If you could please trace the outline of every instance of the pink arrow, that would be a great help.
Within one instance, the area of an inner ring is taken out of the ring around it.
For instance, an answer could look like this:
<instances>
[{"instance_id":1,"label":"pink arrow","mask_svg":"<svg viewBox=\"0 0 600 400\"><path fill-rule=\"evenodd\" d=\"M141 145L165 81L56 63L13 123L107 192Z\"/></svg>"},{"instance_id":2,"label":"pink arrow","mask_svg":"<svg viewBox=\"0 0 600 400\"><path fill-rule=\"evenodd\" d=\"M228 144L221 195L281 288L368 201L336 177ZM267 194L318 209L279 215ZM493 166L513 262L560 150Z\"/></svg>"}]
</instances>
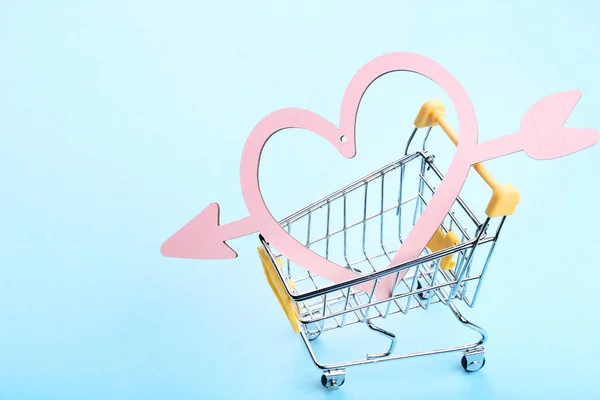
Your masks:
<instances>
[{"instance_id":1,"label":"pink arrow","mask_svg":"<svg viewBox=\"0 0 600 400\"><path fill-rule=\"evenodd\" d=\"M444 89L454 104L459 120L460 139L455 156L442 183L389 265L396 265L418 257L449 211L465 181L471 165L489 159L523 150L531 157L541 159L560 157L593 145L598 142L598 132L594 130L575 130L561 127L582 94L578 91L563 92L548 97L537 103L524 115L520 131L482 144L477 143L477 123L474 110L468 96L458 81L440 65L422 56L410 53L391 53L377 58L360 69L348 86L342 102L339 128L320 116L307 110L291 108L275 111L261 120L248 137L241 159L241 184L243 194L250 216L226 225L219 225L219 209L216 203L210 205L165 242L160 249L165 256L185 258L212 259L232 258L238 255L224 242L258 231L293 263L333 282L342 282L359 276L355 272L334 263L306 248L282 229L270 213L262 197L258 181L258 170L262 149L271 135L288 128L299 128L316 133L330 143L346 158L351 158L356 154L355 127L359 103L370 84L381 76L394 71L412 71L432 79ZM377 298L381 299L390 295L393 287L393 276L382 279L377 291ZM364 283L359 289L369 292L373 283Z\"/></svg>"},{"instance_id":2,"label":"pink arrow","mask_svg":"<svg viewBox=\"0 0 600 400\"><path fill-rule=\"evenodd\" d=\"M570 128L563 127L582 95L582 90L572 90L552 94L542 99L529 108L522 119L519 132L508 134L478 145L472 161L473 164L523 150L531 158L539 160L547 160L562 157L579 151L597 144L599 140L598 130L592 129Z\"/></svg>"},{"instance_id":3,"label":"pink arrow","mask_svg":"<svg viewBox=\"0 0 600 400\"><path fill-rule=\"evenodd\" d=\"M211 203L199 214L186 224L161 245L161 253L165 256L179 258L202 259L228 259L237 257L237 253L224 242L256 232L250 216L225 225L219 225L219 205L216 203Z\"/></svg>"},{"instance_id":4,"label":"pink arrow","mask_svg":"<svg viewBox=\"0 0 600 400\"><path fill-rule=\"evenodd\" d=\"M344 158L352 158L356 153L355 130L359 104L366 90L378 78L392 71L406 71L415 72L434 81L444 89L452 101L458 113L462 139L458 146L458 153L467 154L477 144L477 124L474 110L468 96L458 81L445 68L433 61L418 54L401 52L383 55L366 64L355 74L347 88L342 101L339 120L339 128L319 115L307 110L295 108L278 110L268 115L259 122L249 135L242 153L240 177L243 196L252 219L245 227L254 225L253 229L232 230L236 235L253 231L257 228L266 239L292 262L332 282L342 282L358 277L358 274L325 258L305 247L288 234L277 222L270 213L261 194L258 178L258 169L262 150L268 139L273 135L288 128L297 128L316 133L335 147ZM213 244L202 247L211 254L230 257L232 253L231 249L224 250L222 242L224 237L215 223L214 211L211 226L199 228L196 224L171 238L163 253L187 257L206 258L201 251L186 249L187 246L194 246L199 235L203 234ZM437 228L429 229L425 220L421 219L413 229L417 231L414 238L431 237ZM468 170L455 159L450 168L456 171L454 180L459 180L458 189L462 186ZM376 297L381 298L389 294L379 285ZM368 282L359 286L361 290L370 291L373 284ZM194 234L196 239L189 238Z\"/></svg>"}]
</instances>

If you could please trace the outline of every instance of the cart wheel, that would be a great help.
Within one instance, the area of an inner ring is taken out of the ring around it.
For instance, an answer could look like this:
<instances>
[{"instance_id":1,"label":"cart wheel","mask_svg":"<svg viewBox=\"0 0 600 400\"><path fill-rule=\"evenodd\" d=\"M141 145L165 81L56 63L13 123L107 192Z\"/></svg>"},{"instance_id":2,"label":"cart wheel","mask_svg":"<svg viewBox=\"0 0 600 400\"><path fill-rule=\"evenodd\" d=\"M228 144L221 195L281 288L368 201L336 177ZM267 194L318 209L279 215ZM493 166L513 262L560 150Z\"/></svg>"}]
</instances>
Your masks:
<instances>
[{"instance_id":1,"label":"cart wheel","mask_svg":"<svg viewBox=\"0 0 600 400\"><path fill-rule=\"evenodd\" d=\"M321 378L321 382L322 386L330 390L336 390L344 384L345 380L345 370L341 369L342 370L333 370L325 371Z\"/></svg>"},{"instance_id":2,"label":"cart wheel","mask_svg":"<svg viewBox=\"0 0 600 400\"><path fill-rule=\"evenodd\" d=\"M322 332L324 327L324 320L319 322L307 323L302 323L301 326L304 333L308 340L312 341L318 338ZM320 312L316 312L310 313L305 307L300 315L302 319L316 315L320 315Z\"/></svg>"},{"instance_id":3,"label":"cart wheel","mask_svg":"<svg viewBox=\"0 0 600 400\"><path fill-rule=\"evenodd\" d=\"M422 292L418 294L418 295L421 300L427 300L429 296L430 293L428 292ZM423 288L423 286L420 281L417 281L417 290L419 290Z\"/></svg>"},{"instance_id":4,"label":"cart wheel","mask_svg":"<svg viewBox=\"0 0 600 400\"><path fill-rule=\"evenodd\" d=\"M467 350L464 354L461 360L461 364L465 371L470 372L474 372L478 371L485 366L485 354L482 347L481 349Z\"/></svg>"},{"instance_id":5,"label":"cart wheel","mask_svg":"<svg viewBox=\"0 0 600 400\"><path fill-rule=\"evenodd\" d=\"M306 336L310 341L317 339L320 335L322 331L323 330L318 328L320 327L315 323L316 324L303 325L303 329Z\"/></svg>"}]
</instances>

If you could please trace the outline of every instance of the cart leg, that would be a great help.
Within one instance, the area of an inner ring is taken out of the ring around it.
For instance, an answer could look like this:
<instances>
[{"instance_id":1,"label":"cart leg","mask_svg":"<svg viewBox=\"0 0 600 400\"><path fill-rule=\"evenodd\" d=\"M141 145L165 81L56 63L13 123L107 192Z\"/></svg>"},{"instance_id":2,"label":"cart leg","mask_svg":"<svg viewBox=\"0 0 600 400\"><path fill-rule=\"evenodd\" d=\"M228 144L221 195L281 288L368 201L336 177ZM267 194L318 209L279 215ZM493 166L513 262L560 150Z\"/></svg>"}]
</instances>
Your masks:
<instances>
[{"instance_id":1,"label":"cart leg","mask_svg":"<svg viewBox=\"0 0 600 400\"><path fill-rule=\"evenodd\" d=\"M312 324L303 325L303 328L306 334L307 338L311 341L316 340L320 335L323 329L322 324L318 323L310 323Z\"/></svg>"},{"instance_id":2,"label":"cart leg","mask_svg":"<svg viewBox=\"0 0 600 400\"><path fill-rule=\"evenodd\" d=\"M394 334L374 325L374 323L369 319L367 322L369 328L374 331L391 340L389 349L384 353L378 353L372 354L374 353L367 354L367 360L370 360L379 358L383 358L387 357L394 352L396 344L396 337Z\"/></svg>"},{"instance_id":3,"label":"cart leg","mask_svg":"<svg viewBox=\"0 0 600 400\"><path fill-rule=\"evenodd\" d=\"M336 390L344 384L346 372L345 369L335 369L331 370L325 370L321 378L321 382L322 386L330 390Z\"/></svg>"},{"instance_id":4,"label":"cart leg","mask_svg":"<svg viewBox=\"0 0 600 400\"><path fill-rule=\"evenodd\" d=\"M460 312L452 302L449 302L449 306L455 316L462 325L478 333L481 335L481 340L473 347L464 351L463 356L461 360L461 364L464 369L469 372L475 372L480 370L485 364L485 353L483 345L487 340L488 336L486 330L468 321Z\"/></svg>"},{"instance_id":5,"label":"cart leg","mask_svg":"<svg viewBox=\"0 0 600 400\"><path fill-rule=\"evenodd\" d=\"M465 318L455 306L451 300L448 304L453 313L462 325L480 334L481 338L474 347L482 346L487 341L488 337L486 330L472 323Z\"/></svg>"}]
</instances>

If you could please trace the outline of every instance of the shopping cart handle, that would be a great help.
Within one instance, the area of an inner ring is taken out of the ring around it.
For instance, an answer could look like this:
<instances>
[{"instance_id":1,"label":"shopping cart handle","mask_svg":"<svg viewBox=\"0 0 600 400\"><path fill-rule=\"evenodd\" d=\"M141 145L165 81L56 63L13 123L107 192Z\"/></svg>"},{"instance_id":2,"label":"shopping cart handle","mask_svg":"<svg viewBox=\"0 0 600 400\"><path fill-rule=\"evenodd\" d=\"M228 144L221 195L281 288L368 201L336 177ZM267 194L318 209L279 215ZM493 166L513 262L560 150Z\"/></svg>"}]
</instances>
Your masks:
<instances>
[{"instance_id":1,"label":"shopping cart handle","mask_svg":"<svg viewBox=\"0 0 600 400\"><path fill-rule=\"evenodd\" d=\"M515 187L509 184L500 184L480 162L472 166L488 185L489 185L493 192L485 212L489 218L509 215L513 214L520 200L520 193ZM440 126L453 143L458 147L458 135L449 124L445 118L445 108L442 102L436 99L432 99L424 103L415 119L414 124L416 128L420 128L436 126Z\"/></svg>"}]
</instances>

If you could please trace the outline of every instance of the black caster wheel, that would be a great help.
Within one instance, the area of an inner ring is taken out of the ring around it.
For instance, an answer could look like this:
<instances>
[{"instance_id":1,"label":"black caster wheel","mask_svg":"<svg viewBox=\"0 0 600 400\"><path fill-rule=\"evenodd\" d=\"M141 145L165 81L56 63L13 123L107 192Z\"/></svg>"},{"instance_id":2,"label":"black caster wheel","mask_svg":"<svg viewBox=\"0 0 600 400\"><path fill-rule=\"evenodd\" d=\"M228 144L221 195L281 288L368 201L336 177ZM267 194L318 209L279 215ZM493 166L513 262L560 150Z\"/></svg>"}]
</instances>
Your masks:
<instances>
[{"instance_id":1,"label":"black caster wheel","mask_svg":"<svg viewBox=\"0 0 600 400\"><path fill-rule=\"evenodd\" d=\"M303 326L304 332L307 338L311 341L316 340L320 335L322 331L316 324L312 324L308 326ZM311 327L316 329L310 329Z\"/></svg>"},{"instance_id":2,"label":"black caster wheel","mask_svg":"<svg viewBox=\"0 0 600 400\"><path fill-rule=\"evenodd\" d=\"M475 352L465 352L461 360L461 364L464 370L468 372L475 372L481 370L485 365L485 353L482 351L477 351Z\"/></svg>"},{"instance_id":3,"label":"black caster wheel","mask_svg":"<svg viewBox=\"0 0 600 400\"><path fill-rule=\"evenodd\" d=\"M333 370L329 371L325 371L321 378L321 383L323 387L329 390L336 390L344 384L345 380L345 370Z\"/></svg>"},{"instance_id":4,"label":"black caster wheel","mask_svg":"<svg viewBox=\"0 0 600 400\"><path fill-rule=\"evenodd\" d=\"M428 292L422 292L418 294L419 299L426 301L429 297L430 293ZM417 290L419 290L423 288L423 286L420 281L417 281Z\"/></svg>"}]
</instances>

